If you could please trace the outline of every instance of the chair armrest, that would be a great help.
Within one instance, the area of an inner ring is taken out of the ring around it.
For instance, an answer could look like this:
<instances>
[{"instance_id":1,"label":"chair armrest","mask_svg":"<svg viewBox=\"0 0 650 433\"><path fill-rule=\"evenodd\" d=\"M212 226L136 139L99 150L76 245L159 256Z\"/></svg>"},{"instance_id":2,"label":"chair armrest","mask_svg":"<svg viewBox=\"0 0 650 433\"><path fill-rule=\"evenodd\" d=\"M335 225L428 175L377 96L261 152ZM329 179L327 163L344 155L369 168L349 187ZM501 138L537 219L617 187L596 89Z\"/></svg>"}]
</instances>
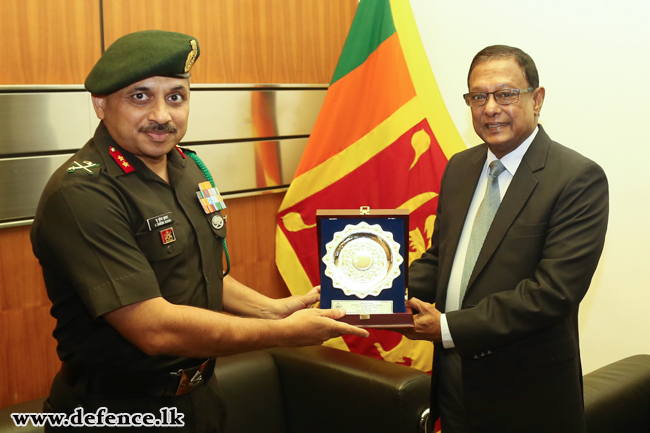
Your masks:
<instances>
[{"instance_id":1,"label":"chair armrest","mask_svg":"<svg viewBox=\"0 0 650 433\"><path fill-rule=\"evenodd\" d=\"M422 432L421 417L430 407L430 376L416 369L322 346L299 348L283 348L269 350L276 361L280 377L287 422L290 431L357 433L361 431L374 431L386 433Z\"/></svg>"},{"instance_id":2,"label":"chair armrest","mask_svg":"<svg viewBox=\"0 0 650 433\"><path fill-rule=\"evenodd\" d=\"M619 431L629 433L641 432L646 433L650 432L650 355L636 355L615 362L592 372L584 376L584 394L587 429L588 433L613 432Z\"/></svg>"},{"instance_id":3,"label":"chair armrest","mask_svg":"<svg viewBox=\"0 0 650 433\"><path fill-rule=\"evenodd\" d=\"M283 433L287 431L284 413L280 382L275 360L271 354L266 351L254 351L231 356L218 358L215 367L215 376L217 380L217 391L222 397L226 404L226 431L230 433L245 433L257 431L262 431L266 433Z\"/></svg>"}]
</instances>

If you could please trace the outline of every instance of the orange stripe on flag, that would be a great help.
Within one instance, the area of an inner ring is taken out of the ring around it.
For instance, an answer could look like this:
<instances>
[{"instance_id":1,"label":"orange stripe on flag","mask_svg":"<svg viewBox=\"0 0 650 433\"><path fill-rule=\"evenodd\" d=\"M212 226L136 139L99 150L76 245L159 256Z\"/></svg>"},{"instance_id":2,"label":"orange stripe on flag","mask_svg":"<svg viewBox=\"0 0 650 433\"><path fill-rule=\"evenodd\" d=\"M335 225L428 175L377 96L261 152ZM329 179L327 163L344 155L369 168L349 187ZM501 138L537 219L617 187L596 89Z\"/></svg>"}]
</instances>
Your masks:
<instances>
[{"instance_id":1,"label":"orange stripe on flag","mask_svg":"<svg viewBox=\"0 0 650 433\"><path fill-rule=\"evenodd\" d=\"M330 87L327 94L318 119L312 131L310 139L310 152L303 155L295 176L310 170L350 146L376 127L416 95L397 34L394 34L381 44L368 58L364 63ZM329 112L328 116L322 115Z\"/></svg>"}]
</instances>

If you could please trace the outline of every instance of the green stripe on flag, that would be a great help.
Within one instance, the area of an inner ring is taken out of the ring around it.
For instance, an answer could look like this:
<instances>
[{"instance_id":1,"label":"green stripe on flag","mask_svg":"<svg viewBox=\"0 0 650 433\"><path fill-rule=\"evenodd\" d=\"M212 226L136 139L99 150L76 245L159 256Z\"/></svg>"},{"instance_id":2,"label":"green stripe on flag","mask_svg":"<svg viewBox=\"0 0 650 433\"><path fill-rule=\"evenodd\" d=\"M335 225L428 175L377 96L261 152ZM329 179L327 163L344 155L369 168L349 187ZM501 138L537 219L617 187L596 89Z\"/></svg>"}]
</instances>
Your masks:
<instances>
[{"instance_id":1,"label":"green stripe on flag","mask_svg":"<svg viewBox=\"0 0 650 433\"><path fill-rule=\"evenodd\" d=\"M379 45L396 32L391 11L389 0L361 0L356 13L331 82L331 85L365 62L369 55L373 53Z\"/></svg>"}]
</instances>

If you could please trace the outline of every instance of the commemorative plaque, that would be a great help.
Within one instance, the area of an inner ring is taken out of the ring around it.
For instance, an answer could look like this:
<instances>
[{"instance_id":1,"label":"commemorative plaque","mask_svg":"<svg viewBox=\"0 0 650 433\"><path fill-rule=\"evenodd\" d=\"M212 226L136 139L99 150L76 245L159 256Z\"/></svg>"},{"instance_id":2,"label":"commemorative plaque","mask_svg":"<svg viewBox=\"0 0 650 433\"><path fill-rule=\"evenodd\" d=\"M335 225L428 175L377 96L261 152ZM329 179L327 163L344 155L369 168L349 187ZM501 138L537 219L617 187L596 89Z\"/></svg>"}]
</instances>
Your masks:
<instances>
[{"instance_id":1,"label":"commemorative plaque","mask_svg":"<svg viewBox=\"0 0 650 433\"><path fill-rule=\"evenodd\" d=\"M347 315L339 320L361 327L392 328L413 326L412 312L405 305L407 287L409 211L400 209L378 210L363 207L359 210L317 210L317 224L320 264L321 296L320 306L325 309L334 308L345 308Z\"/></svg>"}]
</instances>

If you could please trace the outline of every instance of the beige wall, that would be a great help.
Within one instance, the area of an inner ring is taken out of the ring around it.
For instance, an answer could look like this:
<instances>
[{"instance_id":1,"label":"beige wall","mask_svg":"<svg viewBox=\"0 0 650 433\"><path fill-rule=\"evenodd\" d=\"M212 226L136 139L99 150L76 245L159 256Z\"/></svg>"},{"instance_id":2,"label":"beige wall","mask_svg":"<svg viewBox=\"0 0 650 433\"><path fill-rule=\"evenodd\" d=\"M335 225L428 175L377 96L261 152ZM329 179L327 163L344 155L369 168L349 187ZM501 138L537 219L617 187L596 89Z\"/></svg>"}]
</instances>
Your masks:
<instances>
[{"instance_id":1,"label":"beige wall","mask_svg":"<svg viewBox=\"0 0 650 433\"><path fill-rule=\"evenodd\" d=\"M650 260L650 236L648 211L650 207L650 147L647 142L648 87L645 82L650 73L650 27L647 22L650 12L650 2L638 0L616 2L601 0L552 0L540 1L503 0L496 9L494 3L483 0L411 0L423 41L444 100L457 127L468 146L481 142L473 131L469 112L460 96L467 91L466 79L469 62L478 51L488 45L503 44L518 46L534 58L540 74L540 82L546 89L546 98L540 120L551 137L599 163L607 174L610 186L610 219L605 249L590 289L580 307L581 348L584 371L588 372L621 358L640 353L650 353L650 329L648 267Z\"/></svg>"}]
</instances>

